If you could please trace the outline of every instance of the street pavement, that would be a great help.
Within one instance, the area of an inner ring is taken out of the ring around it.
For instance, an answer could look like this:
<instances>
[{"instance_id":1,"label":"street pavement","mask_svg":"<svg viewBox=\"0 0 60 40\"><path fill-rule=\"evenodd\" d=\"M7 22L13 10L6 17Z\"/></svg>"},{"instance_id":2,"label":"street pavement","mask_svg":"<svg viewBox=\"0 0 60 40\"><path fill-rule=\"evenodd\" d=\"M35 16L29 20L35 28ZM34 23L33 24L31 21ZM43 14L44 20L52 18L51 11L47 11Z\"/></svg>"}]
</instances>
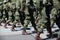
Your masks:
<instances>
[{"instance_id":1,"label":"street pavement","mask_svg":"<svg viewBox=\"0 0 60 40\"><path fill-rule=\"evenodd\" d=\"M37 34L32 31L34 31L33 27L29 24L27 30L28 33L30 33L30 35L22 35L22 31L23 29L22 25L16 25L21 27L14 28L17 30L19 31L11 31L11 27L13 26L9 26L7 25L8 28L7 29L2 26L0 26L0 40L35 40L35 35ZM53 35L54 33L54 38L52 39L53 38L49 38L49 34L46 29L47 28L43 29L43 33L40 34L42 35L40 35L43 40L57 40L58 34L59 29L56 24L55 24L53 28L52 29L53 33L54 31ZM3 25L4 25L4 24L3 23Z\"/></svg>"}]
</instances>

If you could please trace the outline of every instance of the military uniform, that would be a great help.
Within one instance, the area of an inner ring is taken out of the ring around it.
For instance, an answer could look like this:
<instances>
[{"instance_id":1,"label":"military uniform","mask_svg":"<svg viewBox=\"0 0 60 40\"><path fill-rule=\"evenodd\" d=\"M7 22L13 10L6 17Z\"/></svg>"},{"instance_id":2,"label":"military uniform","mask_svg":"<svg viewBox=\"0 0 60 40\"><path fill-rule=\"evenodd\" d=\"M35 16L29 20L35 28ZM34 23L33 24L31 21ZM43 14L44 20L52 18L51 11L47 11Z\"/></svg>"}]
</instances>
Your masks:
<instances>
[{"instance_id":1,"label":"military uniform","mask_svg":"<svg viewBox=\"0 0 60 40\"><path fill-rule=\"evenodd\" d=\"M30 17L27 9L26 10L25 15L24 26L25 30L30 22Z\"/></svg>"},{"instance_id":2,"label":"military uniform","mask_svg":"<svg viewBox=\"0 0 60 40\"><path fill-rule=\"evenodd\" d=\"M6 14L4 10L3 12L3 16L2 21L5 22L6 22Z\"/></svg>"},{"instance_id":3,"label":"military uniform","mask_svg":"<svg viewBox=\"0 0 60 40\"><path fill-rule=\"evenodd\" d=\"M36 0L36 6L37 10L36 14L39 14L35 16L37 16L36 22L38 27L38 31L41 32L42 32L43 28L43 25L44 27L47 20L46 19L45 7L43 7L43 0L37 0L39 1ZM42 8L41 9L41 7L42 7Z\"/></svg>"},{"instance_id":4,"label":"military uniform","mask_svg":"<svg viewBox=\"0 0 60 40\"><path fill-rule=\"evenodd\" d=\"M52 28L54 24L56 19L57 12L56 8L53 8L51 11L50 18L51 26Z\"/></svg>"},{"instance_id":5,"label":"military uniform","mask_svg":"<svg viewBox=\"0 0 60 40\"><path fill-rule=\"evenodd\" d=\"M12 16L11 14L13 13L8 13L11 11L12 7L12 2L8 0L8 2L6 3L8 15L8 17ZM8 19L9 19L10 18L8 18Z\"/></svg>"},{"instance_id":6,"label":"military uniform","mask_svg":"<svg viewBox=\"0 0 60 40\"><path fill-rule=\"evenodd\" d=\"M12 4L11 10L12 14L12 22L14 22L15 18L14 13L15 15L16 9L16 5L13 1Z\"/></svg>"},{"instance_id":7,"label":"military uniform","mask_svg":"<svg viewBox=\"0 0 60 40\"><path fill-rule=\"evenodd\" d=\"M47 31L50 33L50 37L53 37L52 32L50 25L51 25L50 19L50 15L53 5L53 0L45 0L48 1L44 4L46 9L47 10L45 10L47 18L46 17L47 21L46 25Z\"/></svg>"},{"instance_id":8,"label":"military uniform","mask_svg":"<svg viewBox=\"0 0 60 40\"><path fill-rule=\"evenodd\" d=\"M22 0L22 3L20 0L20 3L18 7L19 7L18 11L20 16L18 17L20 17L20 21L22 25L24 25L25 15L26 3L26 1Z\"/></svg>"},{"instance_id":9,"label":"military uniform","mask_svg":"<svg viewBox=\"0 0 60 40\"><path fill-rule=\"evenodd\" d=\"M21 21L20 20L19 14L17 9L14 15L16 23L17 22Z\"/></svg>"},{"instance_id":10,"label":"military uniform","mask_svg":"<svg viewBox=\"0 0 60 40\"><path fill-rule=\"evenodd\" d=\"M57 10L58 11L56 17L56 21L55 21L59 28L60 28L60 1L56 0L52 0L54 1L53 4L54 2L54 6Z\"/></svg>"},{"instance_id":11,"label":"military uniform","mask_svg":"<svg viewBox=\"0 0 60 40\"><path fill-rule=\"evenodd\" d=\"M59 29L60 30L60 1L58 0L53 0L54 2L54 6L57 10L58 11L56 17L56 21L55 21L57 25L59 28ZM58 36L58 39L56 40L60 40L60 31L59 31Z\"/></svg>"},{"instance_id":12,"label":"military uniform","mask_svg":"<svg viewBox=\"0 0 60 40\"><path fill-rule=\"evenodd\" d=\"M8 1L4 6L4 10L6 14L7 15L5 15L7 19L5 24L5 28L8 23L10 26L10 22L12 22L12 11L11 13L12 7L12 2Z\"/></svg>"},{"instance_id":13,"label":"military uniform","mask_svg":"<svg viewBox=\"0 0 60 40\"><path fill-rule=\"evenodd\" d=\"M28 13L28 9L27 6L28 4L26 4L26 1L25 4L22 5L25 6L25 8L23 7L24 9L23 11L24 11L25 15L24 25L23 26L24 26L24 30L26 30L27 27L30 21L29 19L30 19L29 13ZM25 10L25 11L24 11Z\"/></svg>"},{"instance_id":14,"label":"military uniform","mask_svg":"<svg viewBox=\"0 0 60 40\"><path fill-rule=\"evenodd\" d=\"M7 2L4 2L3 7L3 11L5 11L5 14L7 15L5 15L8 21L8 11Z\"/></svg>"},{"instance_id":15,"label":"military uniform","mask_svg":"<svg viewBox=\"0 0 60 40\"><path fill-rule=\"evenodd\" d=\"M45 7L44 7L41 12L42 12L42 17L39 13L37 20L38 18L38 23L37 24L39 33L40 32L42 32L45 25L47 21L46 17L47 18L45 11Z\"/></svg>"},{"instance_id":16,"label":"military uniform","mask_svg":"<svg viewBox=\"0 0 60 40\"><path fill-rule=\"evenodd\" d=\"M3 3L0 3L0 19L2 19L2 18L3 12L2 14L3 7Z\"/></svg>"},{"instance_id":17,"label":"military uniform","mask_svg":"<svg viewBox=\"0 0 60 40\"><path fill-rule=\"evenodd\" d=\"M57 40L60 40L60 31L58 32L58 36Z\"/></svg>"},{"instance_id":18,"label":"military uniform","mask_svg":"<svg viewBox=\"0 0 60 40\"><path fill-rule=\"evenodd\" d=\"M3 3L1 1L0 6L0 25L1 25L3 14Z\"/></svg>"},{"instance_id":19,"label":"military uniform","mask_svg":"<svg viewBox=\"0 0 60 40\"><path fill-rule=\"evenodd\" d=\"M7 8L6 9L8 16L8 20L12 22L12 11L11 13L12 7L12 2L8 2L6 5ZM7 18L7 15L6 16Z\"/></svg>"},{"instance_id":20,"label":"military uniform","mask_svg":"<svg viewBox=\"0 0 60 40\"><path fill-rule=\"evenodd\" d=\"M37 2L36 0L37 6L37 8L40 13L41 17L42 15L42 13L41 12L44 6L43 4L43 0L38 0Z\"/></svg>"},{"instance_id":21,"label":"military uniform","mask_svg":"<svg viewBox=\"0 0 60 40\"><path fill-rule=\"evenodd\" d=\"M5 0L0 0L0 2L3 2Z\"/></svg>"},{"instance_id":22,"label":"military uniform","mask_svg":"<svg viewBox=\"0 0 60 40\"><path fill-rule=\"evenodd\" d=\"M25 9L24 13L25 11L25 16L24 27L23 34L28 34L26 31L26 29L29 23L31 22L33 27L34 27L35 31L37 31L37 30L34 17L33 16L35 10L34 5L32 0L29 1L31 2L27 2ZM32 4L33 4L33 5L32 6Z\"/></svg>"},{"instance_id":23,"label":"military uniform","mask_svg":"<svg viewBox=\"0 0 60 40\"><path fill-rule=\"evenodd\" d=\"M21 21L20 20L19 14L17 9L14 15L15 19L13 22L12 29L12 31L16 31L15 30L14 28L15 28L17 23Z\"/></svg>"},{"instance_id":24,"label":"military uniform","mask_svg":"<svg viewBox=\"0 0 60 40\"><path fill-rule=\"evenodd\" d=\"M9 18L8 21L9 19L12 23L12 12L10 10L8 13Z\"/></svg>"},{"instance_id":25,"label":"military uniform","mask_svg":"<svg viewBox=\"0 0 60 40\"><path fill-rule=\"evenodd\" d=\"M6 15L9 15L5 13L7 13L6 9L7 11L7 5L6 7L7 2L3 2L3 18L1 19L5 20L6 19L7 21L6 16ZM7 17L8 17L9 16L7 16Z\"/></svg>"},{"instance_id":26,"label":"military uniform","mask_svg":"<svg viewBox=\"0 0 60 40\"><path fill-rule=\"evenodd\" d=\"M37 32L36 24L35 23L35 19L33 15L34 13L35 10L36 12L35 6L32 0L30 0L30 2L28 4L27 9L28 7L28 12L30 17L30 21L32 24L32 25Z\"/></svg>"}]
</instances>

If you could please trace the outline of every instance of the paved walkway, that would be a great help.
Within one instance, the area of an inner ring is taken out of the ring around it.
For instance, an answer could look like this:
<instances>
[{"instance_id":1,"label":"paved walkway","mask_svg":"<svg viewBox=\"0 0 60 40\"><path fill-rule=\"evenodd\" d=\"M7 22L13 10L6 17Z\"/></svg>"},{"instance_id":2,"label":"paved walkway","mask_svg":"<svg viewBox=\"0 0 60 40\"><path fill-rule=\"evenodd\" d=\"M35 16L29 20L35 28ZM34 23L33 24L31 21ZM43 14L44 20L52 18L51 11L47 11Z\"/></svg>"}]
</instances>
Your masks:
<instances>
[{"instance_id":1,"label":"paved walkway","mask_svg":"<svg viewBox=\"0 0 60 40\"><path fill-rule=\"evenodd\" d=\"M21 36L23 27L18 27L15 29L19 31L11 31L11 26L7 26L10 28L6 29L2 26L0 26L0 40L35 40L35 36L36 34L32 32L34 31L33 27L30 27L30 24L28 28L27 27L27 32L32 34L28 35L22 35ZM56 37L52 39L47 36L48 34L49 36L49 34L46 29L43 29L43 33L41 33L41 38L45 40L56 40ZM55 24L54 27L53 26L52 30L54 33L54 34L58 34L58 31L59 29ZM54 35L56 36L58 35Z\"/></svg>"}]
</instances>

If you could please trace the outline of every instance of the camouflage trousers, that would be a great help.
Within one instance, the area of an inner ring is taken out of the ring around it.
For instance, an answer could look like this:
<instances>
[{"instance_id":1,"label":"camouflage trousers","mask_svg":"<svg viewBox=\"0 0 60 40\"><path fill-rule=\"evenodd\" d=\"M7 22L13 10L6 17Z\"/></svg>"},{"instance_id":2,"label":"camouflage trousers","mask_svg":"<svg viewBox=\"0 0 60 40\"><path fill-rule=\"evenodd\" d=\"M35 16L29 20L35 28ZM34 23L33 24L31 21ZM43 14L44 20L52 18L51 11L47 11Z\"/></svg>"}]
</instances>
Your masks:
<instances>
[{"instance_id":1,"label":"camouflage trousers","mask_svg":"<svg viewBox=\"0 0 60 40\"><path fill-rule=\"evenodd\" d=\"M34 17L31 18L31 17L27 19L25 19L24 24L24 26L25 30L30 22L31 22L32 26L33 26L34 30L37 30Z\"/></svg>"},{"instance_id":2,"label":"camouflage trousers","mask_svg":"<svg viewBox=\"0 0 60 40\"><path fill-rule=\"evenodd\" d=\"M37 24L38 28L37 28L39 32L42 32L46 22L47 22L47 20L42 18L42 19L39 20Z\"/></svg>"},{"instance_id":3,"label":"camouflage trousers","mask_svg":"<svg viewBox=\"0 0 60 40\"><path fill-rule=\"evenodd\" d=\"M24 23L23 27L24 25L24 29L26 29L27 28L29 23L30 23L30 20L25 19Z\"/></svg>"},{"instance_id":4,"label":"camouflage trousers","mask_svg":"<svg viewBox=\"0 0 60 40\"><path fill-rule=\"evenodd\" d=\"M58 38L60 38L60 30L58 33Z\"/></svg>"}]
</instances>

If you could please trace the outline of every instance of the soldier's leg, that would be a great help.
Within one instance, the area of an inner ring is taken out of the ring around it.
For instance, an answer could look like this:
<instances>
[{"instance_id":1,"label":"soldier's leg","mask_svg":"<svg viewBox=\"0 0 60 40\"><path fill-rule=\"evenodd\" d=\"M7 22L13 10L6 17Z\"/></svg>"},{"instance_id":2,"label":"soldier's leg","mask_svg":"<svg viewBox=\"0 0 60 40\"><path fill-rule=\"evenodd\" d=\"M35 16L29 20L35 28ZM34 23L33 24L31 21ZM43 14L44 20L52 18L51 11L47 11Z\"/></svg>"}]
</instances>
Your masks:
<instances>
[{"instance_id":1,"label":"soldier's leg","mask_svg":"<svg viewBox=\"0 0 60 40\"><path fill-rule=\"evenodd\" d=\"M2 14L0 10L0 25L1 27L2 19Z\"/></svg>"},{"instance_id":2,"label":"soldier's leg","mask_svg":"<svg viewBox=\"0 0 60 40\"><path fill-rule=\"evenodd\" d=\"M53 20L50 21L51 23L50 27L51 25L51 29L54 25L55 21Z\"/></svg>"},{"instance_id":3,"label":"soldier's leg","mask_svg":"<svg viewBox=\"0 0 60 40\"><path fill-rule=\"evenodd\" d=\"M13 22L12 29L10 30L14 31L18 31L16 30L15 30L17 21L16 20Z\"/></svg>"},{"instance_id":4,"label":"soldier's leg","mask_svg":"<svg viewBox=\"0 0 60 40\"><path fill-rule=\"evenodd\" d=\"M25 20L23 15L20 15L20 21L23 26L24 24L24 20ZM22 18L22 16L23 16L23 17Z\"/></svg>"},{"instance_id":5,"label":"soldier's leg","mask_svg":"<svg viewBox=\"0 0 60 40\"><path fill-rule=\"evenodd\" d=\"M5 23L6 22L5 17L6 19L6 14L4 9L3 13L2 22Z\"/></svg>"},{"instance_id":6,"label":"soldier's leg","mask_svg":"<svg viewBox=\"0 0 60 40\"><path fill-rule=\"evenodd\" d=\"M60 21L56 20L56 23L60 30Z\"/></svg>"},{"instance_id":7,"label":"soldier's leg","mask_svg":"<svg viewBox=\"0 0 60 40\"><path fill-rule=\"evenodd\" d=\"M26 32L26 27L27 29L29 22L30 24L30 20L25 20L24 23L23 27L24 26L22 34L25 35L29 34Z\"/></svg>"},{"instance_id":8,"label":"soldier's leg","mask_svg":"<svg viewBox=\"0 0 60 40\"><path fill-rule=\"evenodd\" d=\"M40 15L42 16L41 10L42 12L43 8L40 8L39 11Z\"/></svg>"},{"instance_id":9,"label":"soldier's leg","mask_svg":"<svg viewBox=\"0 0 60 40\"><path fill-rule=\"evenodd\" d=\"M10 23L13 23L12 20L13 20L12 17L9 17L10 22L9 21L8 25L12 26L11 25Z\"/></svg>"},{"instance_id":10,"label":"soldier's leg","mask_svg":"<svg viewBox=\"0 0 60 40\"><path fill-rule=\"evenodd\" d=\"M16 12L12 12L12 22L16 21L15 20L14 13Z\"/></svg>"},{"instance_id":11,"label":"soldier's leg","mask_svg":"<svg viewBox=\"0 0 60 40\"><path fill-rule=\"evenodd\" d=\"M56 17L56 23L58 26L60 30L60 8L58 11L59 13L58 17L59 16L57 19Z\"/></svg>"},{"instance_id":12,"label":"soldier's leg","mask_svg":"<svg viewBox=\"0 0 60 40\"><path fill-rule=\"evenodd\" d=\"M9 20L7 20L4 26L6 29L7 27L6 28L7 25L8 24L12 21L12 17L9 17Z\"/></svg>"},{"instance_id":13,"label":"soldier's leg","mask_svg":"<svg viewBox=\"0 0 60 40\"><path fill-rule=\"evenodd\" d=\"M46 14L48 18L47 19L46 27L48 32L50 33L50 37L52 37L52 31L50 25L51 25L50 18L50 11L51 11L49 7L47 7L46 10Z\"/></svg>"},{"instance_id":14,"label":"soldier's leg","mask_svg":"<svg viewBox=\"0 0 60 40\"><path fill-rule=\"evenodd\" d=\"M25 16L25 12L23 11L18 12L20 13L20 21L23 26L24 24Z\"/></svg>"},{"instance_id":15,"label":"soldier's leg","mask_svg":"<svg viewBox=\"0 0 60 40\"><path fill-rule=\"evenodd\" d=\"M16 30L15 29L16 25L14 24L13 23L12 28L11 30L14 31L18 31Z\"/></svg>"},{"instance_id":16,"label":"soldier's leg","mask_svg":"<svg viewBox=\"0 0 60 40\"><path fill-rule=\"evenodd\" d=\"M3 10L1 10L1 20L3 17Z\"/></svg>"},{"instance_id":17,"label":"soldier's leg","mask_svg":"<svg viewBox=\"0 0 60 40\"><path fill-rule=\"evenodd\" d=\"M7 20L5 24L5 27L8 23L9 26L11 21L12 23L12 15L11 11L7 11L9 12L6 11L6 15Z\"/></svg>"},{"instance_id":18,"label":"soldier's leg","mask_svg":"<svg viewBox=\"0 0 60 40\"><path fill-rule=\"evenodd\" d=\"M20 20L21 24L24 25L24 20Z\"/></svg>"},{"instance_id":19,"label":"soldier's leg","mask_svg":"<svg viewBox=\"0 0 60 40\"><path fill-rule=\"evenodd\" d=\"M11 21L9 20L7 21L6 22L4 26L6 29L7 27L6 28L7 24Z\"/></svg>"},{"instance_id":20,"label":"soldier's leg","mask_svg":"<svg viewBox=\"0 0 60 40\"><path fill-rule=\"evenodd\" d=\"M36 27L35 21L34 17L31 17L30 22L31 20L32 26L33 26L35 31L37 32L38 31Z\"/></svg>"},{"instance_id":21,"label":"soldier's leg","mask_svg":"<svg viewBox=\"0 0 60 40\"><path fill-rule=\"evenodd\" d=\"M42 40L40 36L40 35L43 30L44 23L43 25L40 21L39 19L38 26L38 32L36 34L36 40Z\"/></svg>"},{"instance_id":22,"label":"soldier's leg","mask_svg":"<svg viewBox=\"0 0 60 40\"><path fill-rule=\"evenodd\" d=\"M0 20L0 26L3 26L1 25L2 21L0 18Z\"/></svg>"},{"instance_id":23,"label":"soldier's leg","mask_svg":"<svg viewBox=\"0 0 60 40\"><path fill-rule=\"evenodd\" d=\"M52 30L50 26L50 22L51 21L47 20L46 27L47 31L50 33L50 37L53 37Z\"/></svg>"},{"instance_id":24,"label":"soldier's leg","mask_svg":"<svg viewBox=\"0 0 60 40\"><path fill-rule=\"evenodd\" d=\"M12 22L13 22L15 18L13 14L12 17Z\"/></svg>"},{"instance_id":25,"label":"soldier's leg","mask_svg":"<svg viewBox=\"0 0 60 40\"><path fill-rule=\"evenodd\" d=\"M58 36L57 40L60 40L60 31L58 32Z\"/></svg>"},{"instance_id":26,"label":"soldier's leg","mask_svg":"<svg viewBox=\"0 0 60 40\"><path fill-rule=\"evenodd\" d=\"M9 16L8 13L8 12L9 11L5 10L7 21Z\"/></svg>"},{"instance_id":27,"label":"soldier's leg","mask_svg":"<svg viewBox=\"0 0 60 40\"><path fill-rule=\"evenodd\" d=\"M0 19L2 19L2 14L0 10Z\"/></svg>"},{"instance_id":28,"label":"soldier's leg","mask_svg":"<svg viewBox=\"0 0 60 40\"><path fill-rule=\"evenodd\" d=\"M15 14L14 15L15 20L14 20L12 28L13 31L16 31L18 30L15 30L16 24L16 23L20 22L18 21L20 20L18 11L16 10Z\"/></svg>"}]
</instances>

